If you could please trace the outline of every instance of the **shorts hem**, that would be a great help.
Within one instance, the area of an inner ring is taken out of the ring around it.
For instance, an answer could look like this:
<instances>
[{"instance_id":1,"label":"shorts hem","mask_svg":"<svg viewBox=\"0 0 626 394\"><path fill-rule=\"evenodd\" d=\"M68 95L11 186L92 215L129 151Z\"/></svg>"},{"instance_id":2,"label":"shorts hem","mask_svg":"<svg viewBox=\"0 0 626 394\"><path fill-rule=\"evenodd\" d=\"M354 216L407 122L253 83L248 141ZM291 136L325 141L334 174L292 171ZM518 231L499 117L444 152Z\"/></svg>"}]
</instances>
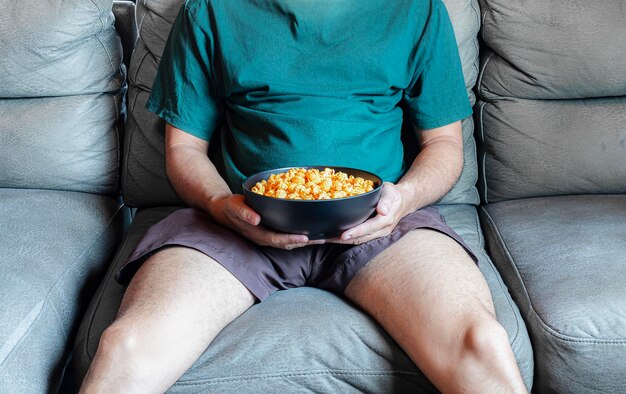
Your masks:
<instances>
[{"instance_id":1,"label":"shorts hem","mask_svg":"<svg viewBox=\"0 0 626 394\"><path fill-rule=\"evenodd\" d=\"M218 250L206 243L200 243L177 239L172 240L159 244L152 244L144 249L140 252L133 253L131 257L126 261L116 274L116 280L121 284L128 285L134 275L146 261L149 258L165 248L170 247L183 247L196 250L204 254L218 263L232 275L241 283L261 302L274 293L255 277L253 272L244 268L248 275L243 275L232 268L227 262L230 261L238 263L242 267L246 267L236 257Z\"/></svg>"},{"instance_id":2,"label":"shorts hem","mask_svg":"<svg viewBox=\"0 0 626 394\"><path fill-rule=\"evenodd\" d=\"M438 232L449 237L462 247L475 264L478 265L478 259L472 250L468 247L460 236L445 223L445 219L435 207L430 207L437 215L443 225L439 226L436 224L421 225L417 222L415 225L403 230L399 230L394 236L393 232L385 237L377 238L352 248L349 253L337 267L335 272L329 278L325 280L327 289L342 293L345 289L351 280L365 265L383 251L390 247L411 231L418 229L427 229ZM352 274L345 274L348 270ZM365 254L365 258L359 257Z\"/></svg>"}]
</instances>

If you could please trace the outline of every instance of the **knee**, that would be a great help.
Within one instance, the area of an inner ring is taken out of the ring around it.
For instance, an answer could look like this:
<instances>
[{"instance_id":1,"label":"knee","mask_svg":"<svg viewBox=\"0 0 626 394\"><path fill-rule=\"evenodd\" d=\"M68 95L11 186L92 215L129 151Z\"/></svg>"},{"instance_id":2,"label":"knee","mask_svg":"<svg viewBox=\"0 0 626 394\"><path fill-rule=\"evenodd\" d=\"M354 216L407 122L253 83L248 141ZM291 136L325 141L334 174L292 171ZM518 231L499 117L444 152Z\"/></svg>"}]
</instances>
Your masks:
<instances>
[{"instance_id":1,"label":"knee","mask_svg":"<svg viewBox=\"0 0 626 394\"><path fill-rule=\"evenodd\" d=\"M84 382L80 392L120 392L121 385L125 386L124 392L145 392L150 387L154 387L155 378L156 374L152 373L150 362L151 361L145 341L137 330L125 322L116 321L107 328L100 337L98 348ZM105 390L107 386L115 388Z\"/></svg>"},{"instance_id":2,"label":"knee","mask_svg":"<svg viewBox=\"0 0 626 394\"><path fill-rule=\"evenodd\" d=\"M102 357L122 363L127 363L132 358L137 356L140 348L139 341L140 339L135 330L123 323L115 322L104 331L100 339L97 351Z\"/></svg>"},{"instance_id":3,"label":"knee","mask_svg":"<svg viewBox=\"0 0 626 394\"><path fill-rule=\"evenodd\" d=\"M462 349L463 357L469 357L476 361L490 362L499 360L507 354L510 347L508 336L504 328L494 319L490 318L469 324L466 328L463 337Z\"/></svg>"}]
</instances>

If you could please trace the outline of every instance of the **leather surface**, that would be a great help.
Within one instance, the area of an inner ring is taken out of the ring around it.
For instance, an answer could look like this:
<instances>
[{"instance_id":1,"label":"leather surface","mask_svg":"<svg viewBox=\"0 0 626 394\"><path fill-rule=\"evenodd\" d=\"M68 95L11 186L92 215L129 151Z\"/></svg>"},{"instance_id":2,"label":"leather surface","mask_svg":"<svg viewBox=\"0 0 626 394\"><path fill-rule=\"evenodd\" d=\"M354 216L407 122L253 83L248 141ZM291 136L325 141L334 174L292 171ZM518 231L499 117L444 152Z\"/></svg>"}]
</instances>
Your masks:
<instances>
[{"instance_id":1,"label":"leather surface","mask_svg":"<svg viewBox=\"0 0 626 394\"><path fill-rule=\"evenodd\" d=\"M127 69L129 68L131 55L138 35L137 30L137 26L135 16L135 12L136 8L134 2L130 1L113 1L113 6L112 10L115 17L115 28L121 40L123 49L123 61Z\"/></svg>"},{"instance_id":2,"label":"leather surface","mask_svg":"<svg viewBox=\"0 0 626 394\"><path fill-rule=\"evenodd\" d=\"M100 0L73 2L59 1L22 0L18 2L4 0L0 17L0 71L0 98L12 98L96 94L103 92L115 92L122 87L124 79L123 71L120 67L122 57L120 41L113 26L112 0Z\"/></svg>"},{"instance_id":3,"label":"leather surface","mask_svg":"<svg viewBox=\"0 0 626 394\"><path fill-rule=\"evenodd\" d=\"M112 0L98 0L77 2L25 0L23 1L2 1L0 16L0 105L0 167L0 187L39 188L109 194L118 194L118 185L121 107L125 90L124 79L125 75L120 40L113 25Z\"/></svg>"},{"instance_id":4,"label":"leather surface","mask_svg":"<svg viewBox=\"0 0 626 394\"><path fill-rule=\"evenodd\" d=\"M51 189L109 194L118 193L119 165L121 156L119 150L119 128L117 124L121 100L119 96L103 94L98 95L35 98L0 100L0 187Z\"/></svg>"},{"instance_id":5,"label":"leather surface","mask_svg":"<svg viewBox=\"0 0 626 394\"><path fill-rule=\"evenodd\" d=\"M164 154L164 122L155 115L146 111L145 106L169 31L181 5L182 1L141 0L137 2L137 16L139 31L139 37L131 62L129 73L129 111L123 168L122 187L125 200L128 205L142 207L181 204L165 175ZM444 2L449 12L460 48L460 52L466 83L472 103L475 97L471 91L475 84L478 73L478 50L477 35L480 23L477 0L445 0ZM475 186L477 175L475 143L473 139L473 119L465 119L463 127L465 160L463 173L453 189L442 199L441 203L462 203L477 204L479 200ZM417 145L415 137L411 135L407 138L409 144ZM415 153L415 148L409 147L408 151Z\"/></svg>"},{"instance_id":6,"label":"leather surface","mask_svg":"<svg viewBox=\"0 0 626 394\"><path fill-rule=\"evenodd\" d=\"M434 388L383 330L363 313L333 294L308 287L276 293L260 304L256 305L224 329L194 365L170 391L175 392L205 392L238 393L313 391L318 392L433 392ZM125 240L88 310L79 330L74 350L73 366L78 380L82 380L96 351L101 334L114 318L125 289L114 280L114 275L125 257L129 254L148 228L177 208L150 208L141 210L137 213ZM483 241L475 208L469 205L448 205L440 208L449 225L459 233L479 257L481 270L485 276L493 296L498 319L507 331L526 384L530 387L533 377L533 356L527 332L519 313L499 275L483 250Z\"/></svg>"},{"instance_id":7,"label":"leather surface","mask_svg":"<svg viewBox=\"0 0 626 394\"><path fill-rule=\"evenodd\" d=\"M481 0L483 23L481 34L485 45L481 51L481 70L478 86L477 135L479 139L479 186L482 201L489 203L511 199L571 194L626 193L626 47L626 8L621 0L576 0L565 3L557 1Z\"/></svg>"},{"instance_id":8,"label":"leather surface","mask_svg":"<svg viewBox=\"0 0 626 394\"><path fill-rule=\"evenodd\" d=\"M0 312L0 393L33 393L56 392L72 345L73 334L88 303L121 237L125 224L125 210L118 201L108 197L81 193L42 190L0 189Z\"/></svg>"},{"instance_id":9,"label":"leather surface","mask_svg":"<svg viewBox=\"0 0 626 394\"><path fill-rule=\"evenodd\" d=\"M513 97L531 99L564 99L621 96L626 96L626 17L626 7L623 0L573 0L565 2L553 0L480 0L483 17L482 38L491 51L481 53L482 72L478 88L481 96L488 100L504 97Z\"/></svg>"},{"instance_id":10,"label":"leather surface","mask_svg":"<svg viewBox=\"0 0 626 394\"><path fill-rule=\"evenodd\" d=\"M626 392L626 364L623 357L626 352L626 254L626 195L598 195L594 196L564 196L500 202L482 207L481 212L489 251L527 322L535 352L536 380L534 389L538 392L581 393L611 393Z\"/></svg>"},{"instance_id":11,"label":"leather surface","mask_svg":"<svg viewBox=\"0 0 626 394\"><path fill-rule=\"evenodd\" d=\"M510 99L491 102L480 102L476 111L479 128L481 181L479 187L484 202L495 202L510 199L553 195L599 193L626 193L626 97L616 98L573 100L536 100Z\"/></svg>"}]
</instances>

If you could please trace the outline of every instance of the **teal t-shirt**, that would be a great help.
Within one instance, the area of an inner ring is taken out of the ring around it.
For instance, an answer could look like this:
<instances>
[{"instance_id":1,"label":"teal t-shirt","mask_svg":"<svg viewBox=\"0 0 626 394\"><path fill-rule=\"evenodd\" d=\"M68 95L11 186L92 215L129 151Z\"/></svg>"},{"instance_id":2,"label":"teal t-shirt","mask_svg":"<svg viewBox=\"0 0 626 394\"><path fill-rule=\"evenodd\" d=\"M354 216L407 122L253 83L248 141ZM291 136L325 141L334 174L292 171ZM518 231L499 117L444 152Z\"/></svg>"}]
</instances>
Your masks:
<instances>
[{"instance_id":1,"label":"teal t-shirt","mask_svg":"<svg viewBox=\"0 0 626 394\"><path fill-rule=\"evenodd\" d=\"M147 107L172 125L201 139L210 140L214 133L220 132L222 157L226 180L234 192L240 192L242 179L256 172L280 167L312 165L341 166L363 169L377 174L386 181L397 182L406 170L401 139L401 126L404 115L419 129L430 129L446 125L471 115L471 110L463 78L455 37L444 5L438 0L187 0L182 8L174 24L165 48Z\"/></svg>"}]
</instances>

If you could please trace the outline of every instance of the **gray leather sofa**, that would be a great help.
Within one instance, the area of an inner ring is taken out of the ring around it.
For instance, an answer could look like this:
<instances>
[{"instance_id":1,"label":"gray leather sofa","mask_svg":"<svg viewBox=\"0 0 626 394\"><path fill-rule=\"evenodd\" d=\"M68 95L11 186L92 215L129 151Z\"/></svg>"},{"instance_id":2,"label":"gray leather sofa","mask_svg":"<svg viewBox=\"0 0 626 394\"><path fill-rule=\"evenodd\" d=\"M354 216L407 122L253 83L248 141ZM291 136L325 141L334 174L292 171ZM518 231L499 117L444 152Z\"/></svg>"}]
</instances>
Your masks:
<instances>
[{"instance_id":1,"label":"gray leather sofa","mask_svg":"<svg viewBox=\"0 0 626 394\"><path fill-rule=\"evenodd\" d=\"M465 0L444 0L454 25L469 95L479 94L474 118L463 121L466 160L460 181L439 205L447 220L477 254L494 299L498 319L506 329L526 385L535 392L604 393L626 392L626 289L626 11L621 0L576 2L495 0ZM80 383L96 351L102 330L113 320L125 289L114 280L114 273L151 224L181 206L164 172L162 122L144 109L165 40L182 0L137 0L138 39L130 62L127 106L122 103L122 51L112 28L111 1L67 2L57 11L46 1L3 2L0 33L0 259L0 392L54 392L58 386L76 323L87 302L92 298L75 338L71 367ZM384 331L359 310L330 293L306 288L277 293L230 324L170 392L372 392L434 392L434 388ZM126 59L135 37L128 5L116 2L117 30L126 39ZM116 198L120 186L126 205L138 208L127 235L121 240L128 214ZM121 131L116 121L128 110L123 147L116 145ZM122 154L121 179L117 177L120 149Z\"/></svg>"},{"instance_id":2,"label":"gray leather sofa","mask_svg":"<svg viewBox=\"0 0 626 394\"><path fill-rule=\"evenodd\" d=\"M0 317L0 393L34 393L55 392L59 387L79 322L121 239L129 217L119 197L121 117L125 87L125 68L122 63L122 47L115 29L110 0L87 2L52 2L36 0L0 1Z\"/></svg>"}]
</instances>

